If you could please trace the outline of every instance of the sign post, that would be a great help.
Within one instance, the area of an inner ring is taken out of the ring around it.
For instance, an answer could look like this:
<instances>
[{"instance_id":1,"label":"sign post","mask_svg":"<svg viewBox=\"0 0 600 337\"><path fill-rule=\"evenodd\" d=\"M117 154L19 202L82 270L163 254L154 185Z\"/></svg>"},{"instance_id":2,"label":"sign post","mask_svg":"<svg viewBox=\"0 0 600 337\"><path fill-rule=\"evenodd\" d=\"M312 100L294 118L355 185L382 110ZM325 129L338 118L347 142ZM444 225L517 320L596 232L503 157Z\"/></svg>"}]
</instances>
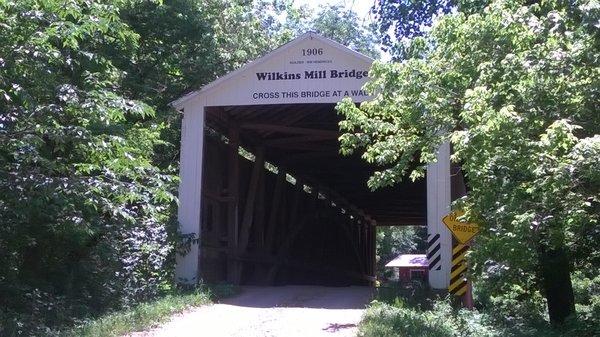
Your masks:
<instances>
[{"instance_id":1,"label":"sign post","mask_svg":"<svg viewBox=\"0 0 600 337\"><path fill-rule=\"evenodd\" d=\"M463 211L454 211L443 217L442 221L451 232L458 243L453 246L452 255L452 265L448 290L451 294L463 297L463 305L469 309L473 309L472 289L471 282L466 279L465 275L467 268L466 262L464 258L470 244L468 244L479 231L478 224L459 221L458 218L465 214Z\"/></svg>"}]
</instances>

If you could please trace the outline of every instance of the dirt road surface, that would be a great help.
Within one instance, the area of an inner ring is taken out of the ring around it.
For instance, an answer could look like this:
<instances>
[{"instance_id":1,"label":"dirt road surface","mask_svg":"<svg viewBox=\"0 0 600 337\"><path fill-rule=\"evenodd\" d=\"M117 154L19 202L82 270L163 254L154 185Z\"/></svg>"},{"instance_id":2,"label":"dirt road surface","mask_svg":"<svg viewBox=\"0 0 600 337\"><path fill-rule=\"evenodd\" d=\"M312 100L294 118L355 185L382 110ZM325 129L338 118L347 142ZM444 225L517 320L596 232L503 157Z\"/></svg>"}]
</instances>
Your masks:
<instances>
[{"instance_id":1,"label":"dirt road surface","mask_svg":"<svg viewBox=\"0 0 600 337\"><path fill-rule=\"evenodd\" d=\"M200 307L173 317L168 323L156 329L143 333L138 333L131 335L137 337L301 337L352 337L356 335L357 327L366 305L371 297L371 289L367 287L333 287L311 286L284 286L280 287L242 287L241 293L218 304Z\"/></svg>"}]
</instances>

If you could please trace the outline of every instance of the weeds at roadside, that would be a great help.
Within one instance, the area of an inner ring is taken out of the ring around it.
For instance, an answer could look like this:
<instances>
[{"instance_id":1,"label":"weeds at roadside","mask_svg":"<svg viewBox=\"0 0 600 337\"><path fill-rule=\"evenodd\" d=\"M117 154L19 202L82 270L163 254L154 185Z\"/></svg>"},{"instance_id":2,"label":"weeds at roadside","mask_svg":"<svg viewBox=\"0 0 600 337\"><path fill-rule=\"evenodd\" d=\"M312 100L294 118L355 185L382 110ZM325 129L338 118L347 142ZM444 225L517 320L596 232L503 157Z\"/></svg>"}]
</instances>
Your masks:
<instances>
[{"instance_id":1,"label":"weeds at roadside","mask_svg":"<svg viewBox=\"0 0 600 337\"><path fill-rule=\"evenodd\" d=\"M115 312L87 320L73 328L56 332L49 333L48 336L65 337L119 337L132 332L146 330L165 322L173 315L184 311L190 308L209 304L220 299L234 295L237 291L237 287L227 284L218 284L214 285L201 285L192 289L178 289L155 300L140 304L128 309Z\"/></svg>"}]
</instances>

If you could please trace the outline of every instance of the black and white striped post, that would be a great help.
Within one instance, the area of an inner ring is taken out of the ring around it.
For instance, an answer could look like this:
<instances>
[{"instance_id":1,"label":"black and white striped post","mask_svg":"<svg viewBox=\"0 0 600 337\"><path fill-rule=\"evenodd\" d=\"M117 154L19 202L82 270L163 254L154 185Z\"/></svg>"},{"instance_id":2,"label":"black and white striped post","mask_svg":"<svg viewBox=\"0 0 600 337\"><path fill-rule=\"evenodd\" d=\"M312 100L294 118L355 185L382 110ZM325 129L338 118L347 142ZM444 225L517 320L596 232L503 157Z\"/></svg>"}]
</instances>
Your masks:
<instances>
[{"instance_id":1,"label":"black and white striped post","mask_svg":"<svg viewBox=\"0 0 600 337\"><path fill-rule=\"evenodd\" d=\"M429 262L429 270L434 270L438 271L441 270L441 252L440 233L436 234L428 234L428 244L427 251L426 255Z\"/></svg>"}]
</instances>

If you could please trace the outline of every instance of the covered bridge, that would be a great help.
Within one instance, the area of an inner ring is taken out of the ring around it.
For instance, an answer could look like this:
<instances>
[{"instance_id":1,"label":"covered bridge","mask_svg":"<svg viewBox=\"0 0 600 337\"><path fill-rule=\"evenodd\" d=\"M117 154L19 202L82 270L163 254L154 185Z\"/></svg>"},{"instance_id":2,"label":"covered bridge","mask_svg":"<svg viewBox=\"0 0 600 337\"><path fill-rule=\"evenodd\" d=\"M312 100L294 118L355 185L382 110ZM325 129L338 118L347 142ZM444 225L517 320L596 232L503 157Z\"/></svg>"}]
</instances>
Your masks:
<instances>
[{"instance_id":1,"label":"covered bridge","mask_svg":"<svg viewBox=\"0 0 600 337\"><path fill-rule=\"evenodd\" d=\"M366 186L367 179L374 169L357 156L344 157L339 154L339 117L335 110L336 103L348 95L357 103L370 98L361 88L368 78L368 72L373 60L314 33L308 33L171 104L183 113L179 221L182 232L200 237L186 255L177 257L177 276L181 282L195 282L201 279L211 282L228 281L237 284L323 284L327 285L366 284L374 281L376 226L399 225L429 225L429 234L438 246L438 261L430 276L434 287L445 288L449 263L450 237L439 219L448 211L450 197L448 149L442 146L439 163L429 168L427 181L409 182L372 192Z\"/></svg>"}]
</instances>

